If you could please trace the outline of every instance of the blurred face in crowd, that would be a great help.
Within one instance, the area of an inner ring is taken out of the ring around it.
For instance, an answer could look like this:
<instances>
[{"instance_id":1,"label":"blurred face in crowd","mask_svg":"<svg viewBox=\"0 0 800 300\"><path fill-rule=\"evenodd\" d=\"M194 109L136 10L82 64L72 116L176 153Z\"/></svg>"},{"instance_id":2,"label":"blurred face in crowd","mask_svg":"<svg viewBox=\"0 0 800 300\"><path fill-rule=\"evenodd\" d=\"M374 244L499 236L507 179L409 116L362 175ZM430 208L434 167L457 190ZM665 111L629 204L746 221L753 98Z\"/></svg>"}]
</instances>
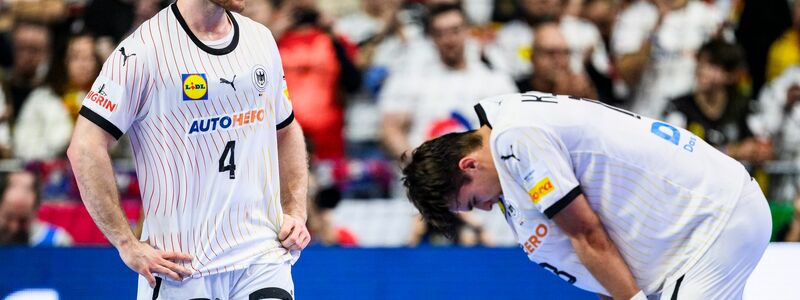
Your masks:
<instances>
[{"instance_id":1,"label":"blurred face in crowd","mask_svg":"<svg viewBox=\"0 0 800 300\"><path fill-rule=\"evenodd\" d=\"M49 53L48 51L50 42L48 30L45 26L28 24L20 24L13 33L13 45L15 57L14 64L14 69L17 75L26 78L30 78L34 77L39 66L46 63Z\"/></svg>"},{"instance_id":2,"label":"blurred face in crowd","mask_svg":"<svg viewBox=\"0 0 800 300\"><path fill-rule=\"evenodd\" d=\"M796 29L800 29L800 1L796 0L794 1L793 12L793 22L794 26Z\"/></svg>"},{"instance_id":3,"label":"blurred face in crowd","mask_svg":"<svg viewBox=\"0 0 800 300\"><path fill-rule=\"evenodd\" d=\"M431 26L430 31L434 42L437 48L443 63L449 67L454 68L462 68L464 63L464 51L467 34L467 30L464 17L459 11L450 11L436 16L431 22Z\"/></svg>"},{"instance_id":4,"label":"blurred face in crowd","mask_svg":"<svg viewBox=\"0 0 800 300\"><path fill-rule=\"evenodd\" d=\"M267 26L270 22L273 11L273 8L269 0L249 0L242 14L246 16L263 25Z\"/></svg>"},{"instance_id":5,"label":"blurred face in crowd","mask_svg":"<svg viewBox=\"0 0 800 300\"><path fill-rule=\"evenodd\" d=\"M650 0L656 5L675 10L684 7L688 2L688 0Z\"/></svg>"},{"instance_id":6,"label":"blurred face in crowd","mask_svg":"<svg viewBox=\"0 0 800 300\"><path fill-rule=\"evenodd\" d=\"M245 0L211 0L211 1L227 10L241 13L245 8Z\"/></svg>"},{"instance_id":7,"label":"blurred face in crowd","mask_svg":"<svg viewBox=\"0 0 800 300\"><path fill-rule=\"evenodd\" d=\"M724 88L728 85L733 84L735 75L725 71L725 69L720 66L711 63L707 53L703 53L698 58L696 70L696 77L697 81L696 86L696 91L701 93Z\"/></svg>"},{"instance_id":8,"label":"blurred face in crowd","mask_svg":"<svg viewBox=\"0 0 800 300\"><path fill-rule=\"evenodd\" d=\"M529 22L536 23L546 21L555 21L559 19L565 5L565 1L561 0L518 0L521 8L523 11Z\"/></svg>"},{"instance_id":9,"label":"blurred face in crowd","mask_svg":"<svg viewBox=\"0 0 800 300\"><path fill-rule=\"evenodd\" d=\"M596 25L603 36L609 36L611 32L616 14L616 7L612 0L597 0L585 5L581 16Z\"/></svg>"},{"instance_id":10,"label":"blurred face in crowd","mask_svg":"<svg viewBox=\"0 0 800 300\"><path fill-rule=\"evenodd\" d=\"M9 186L6 191L0 204L0 244L28 244L31 224L35 217L36 206L35 201L36 196L32 191L20 186Z\"/></svg>"},{"instance_id":11,"label":"blurred face in crowd","mask_svg":"<svg viewBox=\"0 0 800 300\"><path fill-rule=\"evenodd\" d=\"M570 49L559 27L556 23L547 23L537 27L534 34L535 38L532 56L532 62L534 69L534 76L544 79L550 82L554 81L561 74L570 72L569 65Z\"/></svg>"},{"instance_id":12,"label":"blurred face in crowd","mask_svg":"<svg viewBox=\"0 0 800 300\"><path fill-rule=\"evenodd\" d=\"M71 40L67 50L66 59L67 74L71 84L77 87L83 87L87 88L91 86L98 68L96 56L94 49L94 39L88 36L82 36Z\"/></svg>"}]
</instances>

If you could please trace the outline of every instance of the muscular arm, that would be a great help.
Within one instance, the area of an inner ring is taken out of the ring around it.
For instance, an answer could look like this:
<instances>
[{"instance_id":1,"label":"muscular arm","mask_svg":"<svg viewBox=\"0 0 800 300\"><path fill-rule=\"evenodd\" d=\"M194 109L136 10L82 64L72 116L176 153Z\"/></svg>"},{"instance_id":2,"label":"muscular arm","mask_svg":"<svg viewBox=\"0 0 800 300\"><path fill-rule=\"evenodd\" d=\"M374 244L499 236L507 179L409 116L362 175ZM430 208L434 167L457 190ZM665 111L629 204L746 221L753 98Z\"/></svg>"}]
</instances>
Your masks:
<instances>
[{"instance_id":1,"label":"muscular arm","mask_svg":"<svg viewBox=\"0 0 800 300\"><path fill-rule=\"evenodd\" d=\"M613 242L609 237L598 217L589 205L584 195L581 194L571 203L553 217L553 221L568 235L575 250L581 261L593 275L611 295L615 299L628 300L638 293L639 289L630 270Z\"/></svg>"},{"instance_id":2,"label":"muscular arm","mask_svg":"<svg viewBox=\"0 0 800 300\"><path fill-rule=\"evenodd\" d=\"M73 136L67 154L76 177L81 197L86 207L96 224L112 245L119 249L138 241L134 235L119 204L119 197L108 149L114 141L113 137L102 129L81 116L77 120Z\"/></svg>"},{"instance_id":3,"label":"muscular arm","mask_svg":"<svg viewBox=\"0 0 800 300\"><path fill-rule=\"evenodd\" d=\"M385 113L381 125L381 137L383 145L386 147L392 157L398 160L403 153L411 148L409 145L407 137L407 132L410 121L409 113L399 112L392 112L390 113Z\"/></svg>"},{"instance_id":4,"label":"muscular arm","mask_svg":"<svg viewBox=\"0 0 800 300\"><path fill-rule=\"evenodd\" d=\"M307 218L306 201L308 189L308 167L306 149L302 130L297 121L293 121L290 125L278 131L278 150L281 198L281 203L285 213L300 219L304 222Z\"/></svg>"},{"instance_id":5,"label":"muscular arm","mask_svg":"<svg viewBox=\"0 0 800 300\"><path fill-rule=\"evenodd\" d=\"M290 250L302 250L309 243L311 238L306 226L307 216L306 202L308 189L308 167L306 149L302 130L297 121L293 121L290 125L278 131L278 148L281 202L284 213L279 232L278 237L283 247Z\"/></svg>"},{"instance_id":6,"label":"muscular arm","mask_svg":"<svg viewBox=\"0 0 800 300\"><path fill-rule=\"evenodd\" d=\"M78 183L79 190L84 203L97 226L111 243L119 252L122 259L128 267L145 277L152 288L156 282L154 275L156 273L178 280L191 275L191 271L177 264L180 261L191 261L191 255L186 253L166 252L155 249L146 243L140 242L135 237L119 204L119 197L108 149L115 139L108 133L85 118L80 116L77 121L70 145L67 151L68 156Z\"/></svg>"}]
</instances>

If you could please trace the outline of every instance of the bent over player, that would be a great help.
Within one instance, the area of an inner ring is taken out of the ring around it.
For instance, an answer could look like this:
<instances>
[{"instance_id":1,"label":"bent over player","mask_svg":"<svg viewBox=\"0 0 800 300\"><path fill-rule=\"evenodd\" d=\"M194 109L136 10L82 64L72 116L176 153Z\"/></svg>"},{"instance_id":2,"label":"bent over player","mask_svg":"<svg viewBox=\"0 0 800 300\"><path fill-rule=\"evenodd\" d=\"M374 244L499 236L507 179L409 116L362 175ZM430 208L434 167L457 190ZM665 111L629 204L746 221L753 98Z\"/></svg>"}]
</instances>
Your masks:
<instances>
[{"instance_id":1,"label":"bent over player","mask_svg":"<svg viewBox=\"0 0 800 300\"><path fill-rule=\"evenodd\" d=\"M95 222L118 251L126 265L140 274L138 299L293 299L292 265L310 238L305 225L306 217L307 167L301 128L294 120L276 42L268 29L234 12L243 10L245 0L179 0L143 24L120 44L107 61L83 103L68 154L78 181L81 195ZM142 195L144 218L142 242L136 240L120 208L108 147L126 133L130 138Z\"/></svg>"},{"instance_id":2,"label":"bent over player","mask_svg":"<svg viewBox=\"0 0 800 300\"><path fill-rule=\"evenodd\" d=\"M455 222L454 212L475 209L489 210L497 202L521 246L531 260L579 288L618 299L740 299L746 280L762 256L770 238L771 218L765 197L741 164L723 154L683 129L590 100L535 92L499 96L482 101L475 107L482 124L479 130L446 135L427 142L414 150L403 171L409 198L426 219L447 231Z\"/></svg>"}]
</instances>

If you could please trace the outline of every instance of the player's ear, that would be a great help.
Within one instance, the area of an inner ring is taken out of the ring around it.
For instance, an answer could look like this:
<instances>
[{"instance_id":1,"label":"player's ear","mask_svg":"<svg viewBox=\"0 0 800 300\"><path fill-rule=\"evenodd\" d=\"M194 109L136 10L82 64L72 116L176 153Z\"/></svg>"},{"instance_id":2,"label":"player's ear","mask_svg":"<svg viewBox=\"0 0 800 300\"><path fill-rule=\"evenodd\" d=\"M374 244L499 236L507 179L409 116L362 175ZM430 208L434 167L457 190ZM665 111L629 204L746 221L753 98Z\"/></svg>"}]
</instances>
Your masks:
<instances>
[{"instance_id":1,"label":"player's ear","mask_svg":"<svg viewBox=\"0 0 800 300\"><path fill-rule=\"evenodd\" d=\"M467 172L471 170L476 170L477 168L477 160L473 157L471 155L467 155L460 160L458 164L460 170Z\"/></svg>"}]
</instances>

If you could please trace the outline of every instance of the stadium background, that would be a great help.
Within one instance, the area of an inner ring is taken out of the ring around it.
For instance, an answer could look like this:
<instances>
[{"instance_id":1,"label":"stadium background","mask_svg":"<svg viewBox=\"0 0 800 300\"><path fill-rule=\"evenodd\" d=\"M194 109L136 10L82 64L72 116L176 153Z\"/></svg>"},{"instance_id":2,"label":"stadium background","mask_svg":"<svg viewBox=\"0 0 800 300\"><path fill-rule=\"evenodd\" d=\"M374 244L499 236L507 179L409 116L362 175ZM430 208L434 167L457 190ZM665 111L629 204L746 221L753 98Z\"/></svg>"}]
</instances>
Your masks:
<instances>
[{"instance_id":1,"label":"stadium background","mask_svg":"<svg viewBox=\"0 0 800 300\"><path fill-rule=\"evenodd\" d=\"M381 65L382 55L360 56L376 47L358 34L376 34L357 30L347 37L344 29L335 33L346 57L337 57L340 71L331 75L340 83L320 98L327 102L301 104L295 109L339 116L340 123L320 124L299 118L309 128L333 128L341 131L341 138L309 137L313 145L314 202L317 210L312 216L322 232L294 268L298 298L309 299L595 299L592 295L577 290L526 259L496 212L474 214L477 230L454 244L417 231L413 207L401 196L392 148L382 144L381 88L390 75L414 77L413 70L397 71L391 62ZM0 2L0 71L3 87L3 108L0 119L0 172L30 172L38 178L42 203L37 212L39 220L64 228L72 237L73 247L61 248L0 247L0 299L29 299L13 293L33 288L58 293L61 299L132 299L135 292L135 274L126 268L92 221L82 203L63 147L40 152L47 140L30 143L61 124L42 121L34 125L21 115L28 97L16 100L20 80L29 83L28 90L55 84L47 74L72 36L89 31L93 37L97 57L102 61L131 27L169 2L153 0L8 0ZM763 93L781 73L774 70L776 65L800 64L800 44L783 47L785 38L800 29L800 6L785 0L747 1L743 0L691 1L715 7L724 17L719 36L745 49L747 68L737 74L737 86L750 107L758 107ZM740 156L766 190L773 213L774 234L766 265L754 274L755 288L748 287L749 299L799 299L800 293L788 280L800 276L800 249L796 244L779 242L792 222L800 222L792 200L797 199L798 156L791 138L755 133L758 138L770 140L771 155L763 159L756 154ZM270 15L287 2L323 13L313 25L326 32L348 17L363 11L365 3L397 3L403 9L393 12L405 27L421 29L425 4L460 1L247 0L254 8L262 3L273 8L260 13ZM470 56L470 45L493 45L499 31L521 15L517 0L462 0L462 5L471 23L465 56ZM42 51L51 52L34 72L39 81L23 76L16 62L23 57L15 46L14 28L21 22L45 23L53 35ZM124 140L114 151L116 177L124 209L134 229L140 220L139 184ZM564 0L564 15L591 19L602 35L625 9L643 1ZM605 102L626 107L634 96L613 89L605 91L596 79L595 96ZM436 130L458 130L464 128L463 116L434 120ZM589 14L597 3L611 3L607 19ZM303 43L293 40L289 28L281 51ZM516 80L522 76L495 63L494 67ZM480 55L475 60L492 67L493 55ZM782 123L784 135L800 123ZM358 28L382 27L369 22L356 23ZM292 90L294 102L302 101L302 91ZM608 77L617 83L625 81L611 72ZM287 62L290 69L310 67ZM777 117L791 119L791 112ZM612 70L616 61L610 52Z\"/></svg>"}]
</instances>

